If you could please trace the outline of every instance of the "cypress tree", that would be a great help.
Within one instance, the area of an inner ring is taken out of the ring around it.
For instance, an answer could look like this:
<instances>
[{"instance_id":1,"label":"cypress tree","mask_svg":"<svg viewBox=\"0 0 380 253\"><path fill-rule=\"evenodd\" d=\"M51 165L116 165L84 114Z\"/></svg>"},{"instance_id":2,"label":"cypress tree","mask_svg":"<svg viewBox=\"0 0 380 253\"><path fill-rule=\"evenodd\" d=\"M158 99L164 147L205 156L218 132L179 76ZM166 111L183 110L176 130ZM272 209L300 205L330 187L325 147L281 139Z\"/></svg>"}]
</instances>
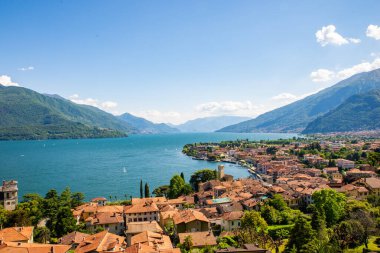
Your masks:
<instances>
[{"instance_id":1,"label":"cypress tree","mask_svg":"<svg viewBox=\"0 0 380 253\"><path fill-rule=\"evenodd\" d=\"M141 179L140 184L140 198L143 198L143 183Z\"/></svg>"},{"instance_id":2,"label":"cypress tree","mask_svg":"<svg viewBox=\"0 0 380 253\"><path fill-rule=\"evenodd\" d=\"M181 177L185 182L184 174L182 171L180 175Z\"/></svg>"},{"instance_id":3,"label":"cypress tree","mask_svg":"<svg viewBox=\"0 0 380 253\"><path fill-rule=\"evenodd\" d=\"M145 198L149 198L150 196L150 191L148 183L146 183L145 186Z\"/></svg>"}]
</instances>

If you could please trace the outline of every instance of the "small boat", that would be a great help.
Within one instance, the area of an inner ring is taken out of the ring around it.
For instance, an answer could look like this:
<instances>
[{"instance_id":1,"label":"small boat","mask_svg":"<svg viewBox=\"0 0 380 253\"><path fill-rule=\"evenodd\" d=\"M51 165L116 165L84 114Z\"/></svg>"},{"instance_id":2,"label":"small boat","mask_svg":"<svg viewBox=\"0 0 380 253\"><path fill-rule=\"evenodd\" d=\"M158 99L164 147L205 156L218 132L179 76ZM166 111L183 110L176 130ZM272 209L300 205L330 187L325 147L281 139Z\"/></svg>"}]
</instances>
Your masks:
<instances>
[{"instance_id":1,"label":"small boat","mask_svg":"<svg viewBox=\"0 0 380 253\"><path fill-rule=\"evenodd\" d=\"M126 173L127 171L125 167L123 167L123 172Z\"/></svg>"}]
</instances>

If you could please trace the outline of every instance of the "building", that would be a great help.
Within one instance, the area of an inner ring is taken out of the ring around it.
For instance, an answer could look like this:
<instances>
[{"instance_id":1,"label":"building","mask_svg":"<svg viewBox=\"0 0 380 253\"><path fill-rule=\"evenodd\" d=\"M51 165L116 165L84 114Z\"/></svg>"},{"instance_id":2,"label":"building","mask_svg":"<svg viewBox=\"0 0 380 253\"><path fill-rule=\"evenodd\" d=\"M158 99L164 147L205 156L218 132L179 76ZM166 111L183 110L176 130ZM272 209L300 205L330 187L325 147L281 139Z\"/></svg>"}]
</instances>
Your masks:
<instances>
[{"instance_id":1,"label":"building","mask_svg":"<svg viewBox=\"0 0 380 253\"><path fill-rule=\"evenodd\" d=\"M186 239L186 238L190 237L192 244L193 247L199 247L212 246L217 245L217 242L215 237L212 233L211 231L206 231L202 232L196 232L184 233L180 233L178 234L181 245Z\"/></svg>"},{"instance_id":2,"label":"building","mask_svg":"<svg viewBox=\"0 0 380 253\"><path fill-rule=\"evenodd\" d=\"M10 180L12 181L3 181L2 185L0 188L0 203L4 208L6 210L10 210L10 211L15 209L18 203L18 182L14 180Z\"/></svg>"},{"instance_id":3,"label":"building","mask_svg":"<svg viewBox=\"0 0 380 253\"><path fill-rule=\"evenodd\" d=\"M120 235L123 234L125 228L124 223L123 215L119 213L112 213L106 212L104 213L97 213L92 216L88 217L85 221L86 227L89 231L94 232L99 228L102 228L109 231L109 232Z\"/></svg>"},{"instance_id":4,"label":"building","mask_svg":"<svg viewBox=\"0 0 380 253\"><path fill-rule=\"evenodd\" d=\"M355 167L355 163L352 161L344 159L337 159L336 162L337 162L337 166L340 168L345 169L351 169Z\"/></svg>"},{"instance_id":5,"label":"building","mask_svg":"<svg viewBox=\"0 0 380 253\"><path fill-rule=\"evenodd\" d=\"M142 222L133 222L127 223L125 233L127 240L128 245L131 245L131 238L135 235L148 231L156 233L163 233L163 231L159 224L155 221L144 221Z\"/></svg>"},{"instance_id":6,"label":"building","mask_svg":"<svg viewBox=\"0 0 380 253\"><path fill-rule=\"evenodd\" d=\"M65 253L69 252L71 246L67 245L60 245L46 244L30 243L10 242L6 242L0 241L0 253Z\"/></svg>"},{"instance_id":7,"label":"building","mask_svg":"<svg viewBox=\"0 0 380 253\"><path fill-rule=\"evenodd\" d=\"M102 231L102 232L86 237L77 247L74 252L77 253L92 253L113 252L122 252L122 250L126 247L125 238L108 232L109 231Z\"/></svg>"},{"instance_id":8,"label":"building","mask_svg":"<svg viewBox=\"0 0 380 253\"><path fill-rule=\"evenodd\" d=\"M162 250L171 249L173 248L172 243L169 237L170 236L165 235L162 233L157 233L149 231L145 231L141 233L133 236L132 235L131 241L131 245L140 244L146 245L151 247L157 250Z\"/></svg>"},{"instance_id":9,"label":"building","mask_svg":"<svg viewBox=\"0 0 380 253\"><path fill-rule=\"evenodd\" d=\"M370 192L370 194L371 194L375 195L380 196L380 179L372 177L370 178L365 178L365 184Z\"/></svg>"},{"instance_id":10,"label":"building","mask_svg":"<svg viewBox=\"0 0 380 253\"><path fill-rule=\"evenodd\" d=\"M107 202L107 199L104 197L98 197L94 198L90 201L93 203L95 203L99 206L105 206Z\"/></svg>"},{"instance_id":11,"label":"building","mask_svg":"<svg viewBox=\"0 0 380 253\"><path fill-rule=\"evenodd\" d=\"M199 231L209 231L210 227L210 222L206 216L202 213L198 211L192 210L188 209L190 210L183 210L174 215L173 218L176 233L201 232Z\"/></svg>"},{"instance_id":12,"label":"building","mask_svg":"<svg viewBox=\"0 0 380 253\"><path fill-rule=\"evenodd\" d=\"M241 224L240 220L244 214L242 211L232 211L234 212L224 213L222 217L222 222L221 224L222 230L226 231L230 231L240 228Z\"/></svg>"},{"instance_id":13,"label":"building","mask_svg":"<svg viewBox=\"0 0 380 253\"><path fill-rule=\"evenodd\" d=\"M32 226L28 227L11 227L0 230L0 240L7 242L12 242L29 243L33 243L33 232L34 228L35 227Z\"/></svg>"},{"instance_id":14,"label":"building","mask_svg":"<svg viewBox=\"0 0 380 253\"><path fill-rule=\"evenodd\" d=\"M124 211L125 219L127 223L132 222L151 221L155 221L159 222L159 210L156 204L157 203L147 201L143 203L133 204L130 206L126 206L124 207Z\"/></svg>"},{"instance_id":15,"label":"building","mask_svg":"<svg viewBox=\"0 0 380 253\"><path fill-rule=\"evenodd\" d=\"M73 249L74 249L87 237L91 235L83 233L76 231L74 231L60 238L59 239L59 244L66 245L70 245L72 250Z\"/></svg>"}]
</instances>

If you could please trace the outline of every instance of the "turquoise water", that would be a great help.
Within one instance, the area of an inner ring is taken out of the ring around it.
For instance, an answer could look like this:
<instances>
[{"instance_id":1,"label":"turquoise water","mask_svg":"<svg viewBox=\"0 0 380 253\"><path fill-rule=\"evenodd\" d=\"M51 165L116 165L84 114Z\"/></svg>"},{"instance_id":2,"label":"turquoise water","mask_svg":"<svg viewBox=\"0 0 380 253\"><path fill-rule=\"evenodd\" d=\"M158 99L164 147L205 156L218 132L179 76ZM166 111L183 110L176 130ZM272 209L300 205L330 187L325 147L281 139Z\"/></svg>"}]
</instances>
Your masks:
<instances>
[{"instance_id":1,"label":"turquoise water","mask_svg":"<svg viewBox=\"0 0 380 253\"><path fill-rule=\"evenodd\" d=\"M98 196L115 196L119 199L125 199L124 194L138 196L140 180L149 183L151 191L157 186L169 183L170 178L176 173L184 172L187 181L194 171L205 168L217 169L218 163L194 160L181 153L182 148L186 143L243 139L262 140L294 137L294 134L244 134L222 133L182 133L180 134L145 135L133 135L127 138L113 139L54 140L34 141L18 141L0 142L0 180L7 180L14 179L19 181L19 196L28 193L34 192L44 195L48 190L53 188L59 191L68 186L74 191L79 191L84 193L87 199ZM236 178L248 176L247 170L236 165L226 164L225 172L232 175Z\"/></svg>"}]
</instances>

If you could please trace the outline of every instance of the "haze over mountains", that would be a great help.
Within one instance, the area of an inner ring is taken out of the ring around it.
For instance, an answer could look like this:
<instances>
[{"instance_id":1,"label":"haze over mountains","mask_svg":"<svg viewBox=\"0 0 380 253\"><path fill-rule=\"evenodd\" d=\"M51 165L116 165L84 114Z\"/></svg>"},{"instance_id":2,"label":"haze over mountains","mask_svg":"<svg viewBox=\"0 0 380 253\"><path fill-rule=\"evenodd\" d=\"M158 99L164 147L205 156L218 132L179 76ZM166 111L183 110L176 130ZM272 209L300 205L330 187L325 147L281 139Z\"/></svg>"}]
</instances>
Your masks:
<instances>
[{"instance_id":1,"label":"haze over mountains","mask_svg":"<svg viewBox=\"0 0 380 253\"><path fill-rule=\"evenodd\" d=\"M248 117L232 116L212 116L214 117L209 117L199 118L192 120L190 120L182 124L178 125L171 125L178 129L182 132L213 132L227 126L248 120L249 119L251 118Z\"/></svg>"},{"instance_id":2,"label":"haze over mountains","mask_svg":"<svg viewBox=\"0 0 380 253\"><path fill-rule=\"evenodd\" d=\"M292 132L296 133L301 132L307 127L309 123L321 116L336 108L343 103L349 98L354 95L363 94L376 89L380 89L380 69L379 69L368 72L361 73L353 76L319 92L303 99L263 114L254 119L246 121L220 129L220 132L278 132ZM312 131L311 129L317 130L318 128L309 128L308 132ZM357 113L353 111L348 113ZM334 130L332 126L330 129Z\"/></svg>"}]
</instances>

